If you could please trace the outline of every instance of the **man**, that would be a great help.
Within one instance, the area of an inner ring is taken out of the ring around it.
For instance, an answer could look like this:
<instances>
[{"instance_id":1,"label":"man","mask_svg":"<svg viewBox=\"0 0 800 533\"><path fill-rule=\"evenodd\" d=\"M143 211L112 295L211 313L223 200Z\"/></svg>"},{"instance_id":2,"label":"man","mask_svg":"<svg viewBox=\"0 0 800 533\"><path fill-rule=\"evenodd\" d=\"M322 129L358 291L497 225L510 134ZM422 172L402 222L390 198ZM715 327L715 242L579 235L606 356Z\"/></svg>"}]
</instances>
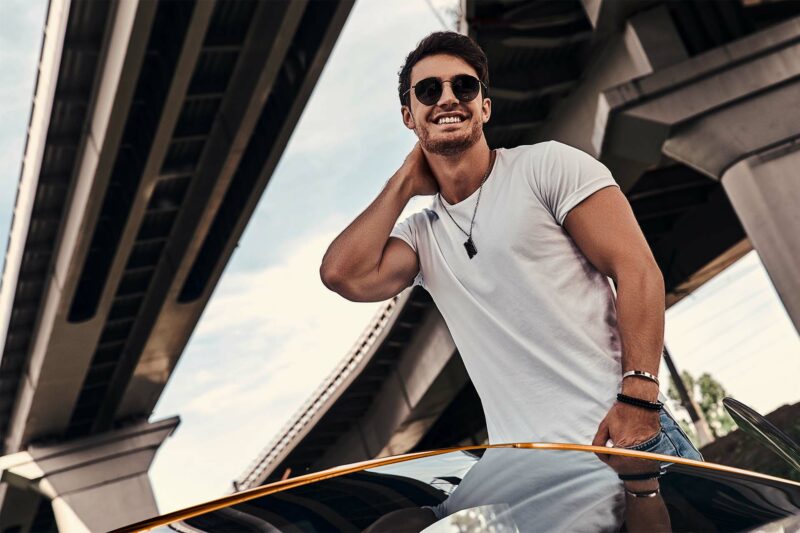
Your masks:
<instances>
[{"instance_id":1,"label":"man","mask_svg":"<svg viewBox=\"0 0 800 533\"><path fill-rule=\"evenodd\" d=\"M490 442L549 441L618 446L702 458L660 406L657 376L663 344L664 288L662 276L625 198L606 167L582 151L554 141L490 151L482 130L491 117L487 57L470 38L449 31L428 35L407 58L398 80L402 119L420 140L375 200L331 243L319 269L324 285L352 301L380 301L395 295L413 283L427 288L445 320L483 404ZM413 196L436 194L432 206L395 225L402 210ZM607 277L616 282L616 297Z\"/></svg>"}]
</instances>

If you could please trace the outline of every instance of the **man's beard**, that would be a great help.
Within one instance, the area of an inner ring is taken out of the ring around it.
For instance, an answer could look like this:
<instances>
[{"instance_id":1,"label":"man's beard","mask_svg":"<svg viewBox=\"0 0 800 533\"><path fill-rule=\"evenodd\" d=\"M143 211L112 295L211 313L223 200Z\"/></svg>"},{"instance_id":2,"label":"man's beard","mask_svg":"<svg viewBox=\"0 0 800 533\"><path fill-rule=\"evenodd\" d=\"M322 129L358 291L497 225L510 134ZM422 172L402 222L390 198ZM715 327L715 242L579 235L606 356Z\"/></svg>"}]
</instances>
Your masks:
<instances>
[{"instance_id":1,"label":"man's beard","mask_svg":"<svg viewBox=\"0 0 800 533\"><path fill-rule=\"evenodd\" d=\"M472 122L467 133L461 136L438 137L435 139L431 139L430 128L417 128L418 139L423 149L430 153L443 156L453 156L464 152L480 140L482 133L482 123L476 120ZM438 126L432 125L432 129Z\"/></svg>"}]
</instances>

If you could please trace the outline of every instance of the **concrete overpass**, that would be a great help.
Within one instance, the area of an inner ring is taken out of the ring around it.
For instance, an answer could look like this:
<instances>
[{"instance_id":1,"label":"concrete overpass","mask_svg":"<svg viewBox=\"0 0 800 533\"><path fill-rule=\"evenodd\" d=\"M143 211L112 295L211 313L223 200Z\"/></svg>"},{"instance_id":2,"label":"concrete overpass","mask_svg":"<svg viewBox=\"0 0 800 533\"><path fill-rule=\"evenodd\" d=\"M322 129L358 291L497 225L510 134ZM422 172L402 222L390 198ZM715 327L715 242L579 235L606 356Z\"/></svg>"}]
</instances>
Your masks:
<instances>
[{"instance_id":1,"label":"concrete overpass","mask_svg":"<svg viewBox=\"0 0 800 533\"><path fill-rule=\"evenodd\" d=\"M3 532L49 529L54 515L60 529L106 530L157 514L146 471L161 441L178 425L178 418L151 423L149 417L174 368L283 151L349 13L353 1L135 0L100 2L88 0L50 0L23 164L0 292L0 440L3 449L0 522ZM105 502L119 501L118 507L97 508L98 486Z\"/></svg>"},{"instance_id":2,"label":"concrete overpass","mask_svg":"<svg viewBox=\"0 0 800 533\"><path fill-rule=\"evenodd\" d=\"M796 206L800 203L800 182L797 178L800 99L800 4L794 2L724 1L644 2L597 0L550 2L465 0L460 30L475 38L489 56L493 116L485 131L490 145L511 147L555 138L593 154L608 165L629 200L666 280L667 305L673 305L755 246L796 328L800 329L800 241ZM428 294L418 287L391 299L364 333L373 341L356 348L233 485L241 489L343 463L415 450L476 443L486 438L482 409L443 320Z\"/></svg>"}]
</instances>

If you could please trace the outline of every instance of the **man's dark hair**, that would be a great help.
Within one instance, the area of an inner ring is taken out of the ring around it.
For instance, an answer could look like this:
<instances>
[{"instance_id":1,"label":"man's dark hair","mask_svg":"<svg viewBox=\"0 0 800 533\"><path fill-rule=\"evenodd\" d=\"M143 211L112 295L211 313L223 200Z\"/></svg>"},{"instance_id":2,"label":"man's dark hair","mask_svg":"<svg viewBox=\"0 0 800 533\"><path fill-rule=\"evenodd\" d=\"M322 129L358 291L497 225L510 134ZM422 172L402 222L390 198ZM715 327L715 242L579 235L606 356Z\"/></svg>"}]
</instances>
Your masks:
<instances>
[{"instance_id":1,"label":"man's dark hair","mask_svg":"<svg viewBox=\"0 0 800 533\"><path fill-rule=\"evenodd\" d=\"M489 83L488 61L484 52L470 37L451 31L431 33L419 43L416 49L409 53L402 68L399 73L399 82L398 89L401 105L410 105L410 95L405 93L409 90L411 81L411 72L414 65L421 60L426 57L438 54L446 54L460 58L473 67L481 81L488 87Z\"/></svg>"}]
</instances>

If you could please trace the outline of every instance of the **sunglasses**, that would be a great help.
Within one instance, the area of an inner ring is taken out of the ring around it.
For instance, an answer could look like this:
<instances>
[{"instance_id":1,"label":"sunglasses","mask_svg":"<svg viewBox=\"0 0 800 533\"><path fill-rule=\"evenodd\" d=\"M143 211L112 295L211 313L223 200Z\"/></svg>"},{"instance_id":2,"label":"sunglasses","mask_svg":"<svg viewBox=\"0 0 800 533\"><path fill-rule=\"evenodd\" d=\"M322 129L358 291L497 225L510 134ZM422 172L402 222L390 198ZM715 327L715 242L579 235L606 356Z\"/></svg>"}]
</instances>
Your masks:
<instances>
[{"instance_id":1,"label":"sunglasses","mask_svg":"<svg viewBox=\"0 0 800 533\"><path fill-rule=\"evenodd\" d=\"M404 97L413 89L416 97L418 101L427 106L431 106L438 102L443 92L443 84L449 82L454 96L461 102L469 102L476 98L480 90L481 84L488 92L488 88L484 83L474 76L466 74L460 74L455 76L450 80L442 80L436 77L431 77L421 80L407 90L403 95Z\"/></svg>"}]
</instances>

